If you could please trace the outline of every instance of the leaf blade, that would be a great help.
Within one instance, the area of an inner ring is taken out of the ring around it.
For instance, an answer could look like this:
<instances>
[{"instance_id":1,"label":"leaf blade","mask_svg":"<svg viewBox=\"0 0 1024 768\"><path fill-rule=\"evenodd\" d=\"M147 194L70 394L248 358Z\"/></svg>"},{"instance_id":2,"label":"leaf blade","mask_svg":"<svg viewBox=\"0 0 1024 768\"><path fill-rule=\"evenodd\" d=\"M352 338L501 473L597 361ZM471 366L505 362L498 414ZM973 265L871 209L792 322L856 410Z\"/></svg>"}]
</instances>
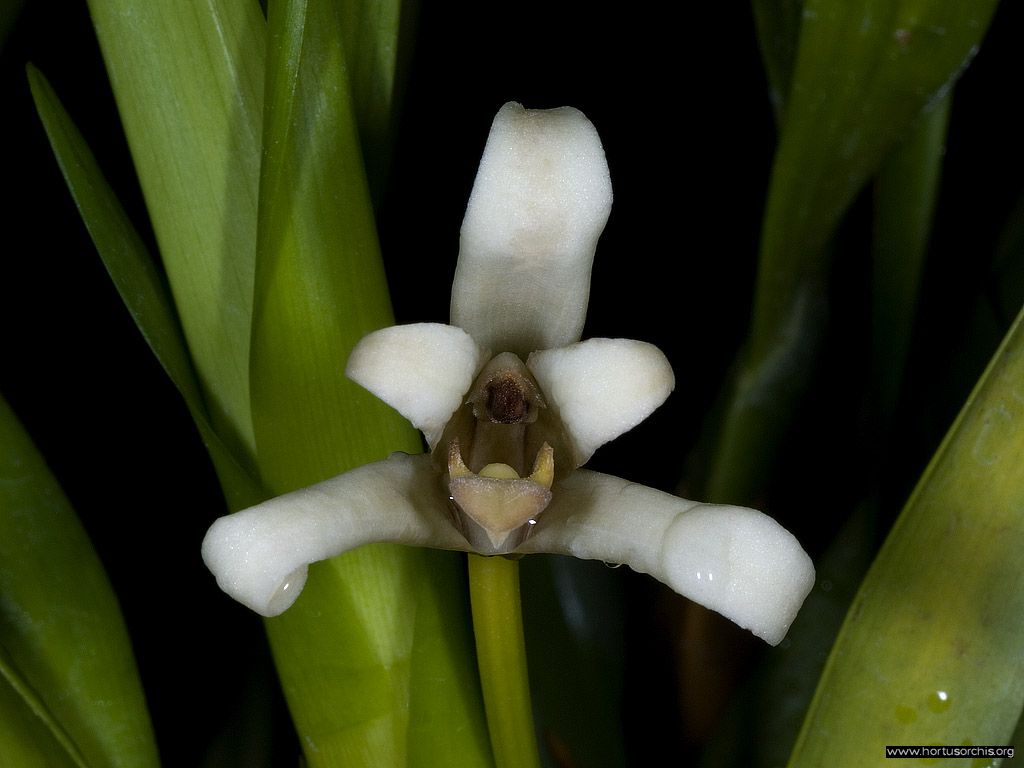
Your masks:
<instances>
[{"instance_id":1,"label":"leaf blade","mask_svg":"<svg viewBox=\"0 0 1024 768\"><path fill-rule=\"evenodd\" d=\"M29 65L27 72L34 101L60 168L85 224L110 276L148 345L182 396L210 454L229 500L238 503L256 498L255 483L227 448L213 429L172 300L145 246L107 182L93 155L54 91L41 72Z\"/></svg>"},{"instance_id":2,"label":"leaf blade","mask_svg":"<svg viewBox=\"0 0 1024 768\"><path fill-rule=\"evenodd\" d=\"M249 402L248 363L256 226L265 40L265 23L256 0L190 0L183 4L140 4L124 0L90 0L89 6L133 158L213 426L235 455L251 461L254 448Z\"/></svg>"},{"instance_id":3,"label":"leaf blade","mask_svg":"<svg viewBox=\"0 0 1024 768\"><path fill-rule=\"evenodd\" d=\"M1022 312L936 453L866 577L839 633L789 763L792 768L825 764L885 765L885 744L1007 744L1024 704L1024 680L1005 673L1024 664L1019 638L1024 630L1024 582L1019 565L1024 539L1024 478L1018 470L1024 463L1024 327Z\"/></svg>"},{"instance_id":4,"label":"leaf blade","mask_svg":"<svg viewBox=\"0 0 1024 768\"><path fill-rule=\"evenodd\" d=\"M78 748L87 764L96 766L155 766L159 764L153 735L127 632L111 587L85 533L52 475L4 400L0 399L0 595L0 643L12 669L16 669Z\"/></svg>"},{"instance_id":5,"label":"leaf blade","mask_svg":"<svg viewBox=\"0 0 1024 768\"><path fill-rule=\"evenodd\" d=\"M723 421L706 495L712 500L751 503L763 489L772 461L812 370L824 314L823 286L829 266L828 240L850 203L878 168L890 147L950 89L973 55L997 5L996 0L899 0L807 0L804 4L799 43L782 133L774 161L762 231L756 293L749 334Z\"/></svg>"},{"instance_id":6,"label":"leaf blade","mask_svg":"<svg viewBox=\"0 0 1024 768\"><path fill-rule=\"evenodd\" d=\"M270 491L282 493L382 457L396 449L418 453L421 441L405 420L342 376L345 356L364 333L393 323L353 115L340 10L330 3L313 0L269 4L271 43L267 78L266 151L262 175L252 358L252 401L260 471ZM458 766L487 765L490 751L480 711L478 687L468 662L472 657L456 555L381 545L364 548L313 567L302 597L288 612L266 623L282 681L310 765L432 765L441 759ZM467 727L450 728L453 718Z\"/></svg>"}]
</instances>

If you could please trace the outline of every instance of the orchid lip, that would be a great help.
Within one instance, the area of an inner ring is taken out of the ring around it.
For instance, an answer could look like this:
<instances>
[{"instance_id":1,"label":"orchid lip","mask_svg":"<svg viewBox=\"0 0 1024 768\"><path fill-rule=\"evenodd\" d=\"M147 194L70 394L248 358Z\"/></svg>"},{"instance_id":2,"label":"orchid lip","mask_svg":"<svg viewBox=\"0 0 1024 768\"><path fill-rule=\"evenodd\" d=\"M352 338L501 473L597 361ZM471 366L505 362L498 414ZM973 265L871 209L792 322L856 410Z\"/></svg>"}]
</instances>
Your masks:
<instances>
[{"instance_id":1,"label":"orchid lip","mask_svg":"<svg viewBox=\"0 0 1024 768\"><path fill-rule=\"evenodd\" d=\"M474 473L464 462L457 437L451 441L448 453L448 493L454 525L472 546L485 554L498 554L507 553L521 544L530 535L539 517L552 499L551 487L554 480L554 452L546 441L537 452L530 475L522 477L508 464L497 462L485 465L478 473Z\"/></svg>"}]
</instances>

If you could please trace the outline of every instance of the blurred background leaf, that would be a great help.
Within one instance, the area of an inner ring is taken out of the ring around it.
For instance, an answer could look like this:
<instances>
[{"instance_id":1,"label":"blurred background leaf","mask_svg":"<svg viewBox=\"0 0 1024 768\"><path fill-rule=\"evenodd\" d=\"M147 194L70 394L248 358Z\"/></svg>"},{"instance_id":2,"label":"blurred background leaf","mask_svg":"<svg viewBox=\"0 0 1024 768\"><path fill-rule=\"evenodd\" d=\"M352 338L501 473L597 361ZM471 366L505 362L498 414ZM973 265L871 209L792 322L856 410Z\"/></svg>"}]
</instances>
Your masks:
<instances>
[{"instance_id":1,"label":"blurred background leaf","mask_svg":"<svg viewBox=\"0 0 1024 768\"><path fill-rule=\"evenodd\" d=\"M44 733L35 722L24 731L4 725L0 761L7 765L33 765L38 757L32 753L59 755L58 764L89 766L155 766L159 764L152 729L129 638L114 594L86 534L52 475L5 401L0 398L0 672L4 720L13 723L36 719L49 727ZM51 739L63 747L56 750Z\"/></svg>"},{"instance_id":2,"label":"blurred background leaf","mask_svg":"<svg viewBox=\"0 0 1024 768\"><path fill-rule=\"evenodd\" d=\"M996 6L995 0L914 2L809 0L803 6L799 42L764 214L757 285L750 331L720 428L704 495L713 500L747 503L757 499L774 464L772 459L788 429L795 408L810 379L827 316L824 287L829 275L829 260L823 248L849 205L895 143L905 136L912 123L949 90L974 53ZM783 77L786 66L777 64L773 81ZM771 49L771 38L761 46ZM773 32L762 23L761 32Z\"/></svg>"}]
</instances>

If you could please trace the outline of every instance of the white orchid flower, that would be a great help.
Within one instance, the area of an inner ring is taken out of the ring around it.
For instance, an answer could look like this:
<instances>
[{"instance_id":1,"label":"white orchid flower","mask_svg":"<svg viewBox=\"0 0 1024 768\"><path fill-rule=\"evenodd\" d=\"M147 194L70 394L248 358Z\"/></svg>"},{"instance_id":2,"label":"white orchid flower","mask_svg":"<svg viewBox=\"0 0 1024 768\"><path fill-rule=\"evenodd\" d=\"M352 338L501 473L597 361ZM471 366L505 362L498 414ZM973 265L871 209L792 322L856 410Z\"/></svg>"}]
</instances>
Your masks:
<instances>
[{"instance_id":1,"label":"white orchid flower","mask_svg":"<svg viewBox=\"0 0 1024 768\"><path fill-rule=\"evenodd\" d=\"M782 639L814 581L813 565L794 537L772 519L751 509L689 501L614 477L579 469L599 446L637 425L663 402L675 386L671 366L658 348L640 341L614 339L579 340L586 313L594 251L610 210L612 195L607 164L596 129L582 113L572 107L536 112L509 102L494 119L463 223L458 266L452 293L452 325L418 324L384 328L365 337L350 355L346 374L396 409L425 434L431 453L419 456L399 454L215 521L202 544L205 561L227 593L264 616L275 616L293 604L305 582L308 564L371 542L392 542L497 555L548 552L626 564L747 628L773 645Z\"/></svg>"}]
</instances>

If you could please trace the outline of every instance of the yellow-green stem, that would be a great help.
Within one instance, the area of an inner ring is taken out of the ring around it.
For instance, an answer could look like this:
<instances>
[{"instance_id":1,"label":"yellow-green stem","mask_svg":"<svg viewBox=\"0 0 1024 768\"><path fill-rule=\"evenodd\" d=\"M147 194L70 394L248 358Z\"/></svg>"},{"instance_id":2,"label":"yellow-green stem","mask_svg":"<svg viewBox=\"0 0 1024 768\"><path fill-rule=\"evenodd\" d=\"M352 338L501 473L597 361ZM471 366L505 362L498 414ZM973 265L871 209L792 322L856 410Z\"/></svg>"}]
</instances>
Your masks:
<instances>
[{"instance_id":1,"label":"yellow-green stem","mask_svg":"<svg viewBox=\"0 0 1024 768\"><path fill-rule=\"evenodd\" d=\"M469 554L470 593L479 667L486 714L496 768L539 768L540 764L531 705L520 600L518 562L501 557L485 557Z\"/></svg>"}]
</instances>

